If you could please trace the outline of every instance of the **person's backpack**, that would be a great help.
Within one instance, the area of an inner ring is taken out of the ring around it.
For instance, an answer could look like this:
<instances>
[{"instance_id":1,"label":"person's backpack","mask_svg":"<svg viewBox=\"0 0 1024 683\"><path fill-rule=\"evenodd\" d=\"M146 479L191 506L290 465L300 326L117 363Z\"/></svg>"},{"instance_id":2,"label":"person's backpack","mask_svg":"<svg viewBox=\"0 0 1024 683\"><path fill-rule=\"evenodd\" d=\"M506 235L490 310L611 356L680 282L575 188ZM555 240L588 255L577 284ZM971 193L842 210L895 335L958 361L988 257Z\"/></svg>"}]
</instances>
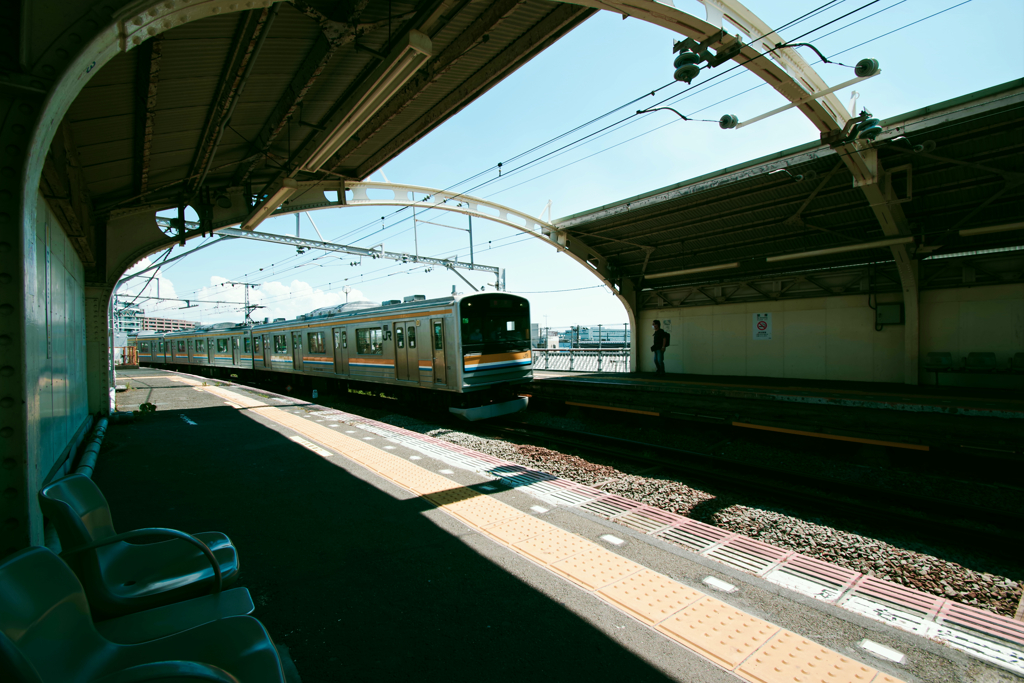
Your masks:
<instances>
[{"instance_id":1,"label":"person's backpack","mask_svg":"<svg viewBox=\"0 0 1024 683\"><path fill-rule=\"evenodd\" d=\"M665 338L664 336L665 342L664 346L666 349L669 345L670 347L671 339L671 335L667 332L665 332Z\"/></svg>"}]
</instances>

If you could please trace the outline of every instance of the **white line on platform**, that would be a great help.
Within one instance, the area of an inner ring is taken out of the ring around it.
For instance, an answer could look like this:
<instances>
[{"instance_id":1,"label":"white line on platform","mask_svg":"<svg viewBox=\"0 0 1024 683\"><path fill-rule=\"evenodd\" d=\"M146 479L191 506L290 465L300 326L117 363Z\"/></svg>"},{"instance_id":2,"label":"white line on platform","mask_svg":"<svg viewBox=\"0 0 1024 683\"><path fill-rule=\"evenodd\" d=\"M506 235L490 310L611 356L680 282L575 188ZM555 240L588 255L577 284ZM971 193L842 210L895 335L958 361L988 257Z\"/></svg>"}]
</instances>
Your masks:
<instances>
[{"instance_id":1,"label":"white line on platform","mask_svg":"<svg viewBox=\"0 0 1024 683\"><path fill-rule=\"evenodd\" d=\"M534 505L536 506L531 506L531 510L538 514L542 514L548 512L548 508L545 508L541 506L538 506Z\"/></svg>"},{"instance_id":2,"label":"white line on platform","mask_svg":"<svg viewBox=\"0 0 1024 683\"><path fill-rule=\"evenodd\" d=\"M737 590L734 585L721 580L715 577L710 576L703 579L703 583L717 590L729 593L735 592Z\"/></svg>"},{"instance_id":3,"label":"white line on platform","mask_svg":"<svg viewBox=\"0 0 1024 683\"><path fill-rule=\"evenodd\" d=\"M180 415L180 416L182 420L191 426L197 426L197 423L193 421L183 414Z\"/></svg>"},{"instance_id":4,"label":"white line on platform","mask_svg":"<svg viewBox=\"0 0 1024 683\"><path fill-rule=\"evenodd\" d=\"M876 642L866 639L858 641L858 646L868 652L896 663L902 663L905 659L905 655L893 649Z\"/></svg>"},{"instance_id":5,"label":"white line on platform","mask_svg":"<svg viewBox=\"0 0 1024 683\"><path fill-rule=\"evenodd\" d=\"M626 542L622 539L610 534L605 534L598 537L602 540L616 546L620 546Z\"/></svg>"}]
</instances>

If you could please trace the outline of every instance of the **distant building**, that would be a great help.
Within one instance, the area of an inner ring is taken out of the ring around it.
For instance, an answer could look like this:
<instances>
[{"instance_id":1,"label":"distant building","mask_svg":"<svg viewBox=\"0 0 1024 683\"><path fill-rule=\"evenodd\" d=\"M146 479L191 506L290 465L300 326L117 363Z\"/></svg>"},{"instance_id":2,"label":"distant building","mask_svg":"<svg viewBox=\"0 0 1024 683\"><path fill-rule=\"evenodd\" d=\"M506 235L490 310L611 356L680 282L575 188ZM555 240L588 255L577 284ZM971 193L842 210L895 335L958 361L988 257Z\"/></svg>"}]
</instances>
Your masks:
<instances>
[{"instance_id":1,"label":"distant building","mask_svg":"<svg viewBox=\"0 0 1024 683\"><path fill-rule=\"evenodd\" d=\"M144 331L169 332L174 331L192 329L197 325L194 321L151 317L139 317L141 324L139 330Z\"/></svg>"}]
</instances>

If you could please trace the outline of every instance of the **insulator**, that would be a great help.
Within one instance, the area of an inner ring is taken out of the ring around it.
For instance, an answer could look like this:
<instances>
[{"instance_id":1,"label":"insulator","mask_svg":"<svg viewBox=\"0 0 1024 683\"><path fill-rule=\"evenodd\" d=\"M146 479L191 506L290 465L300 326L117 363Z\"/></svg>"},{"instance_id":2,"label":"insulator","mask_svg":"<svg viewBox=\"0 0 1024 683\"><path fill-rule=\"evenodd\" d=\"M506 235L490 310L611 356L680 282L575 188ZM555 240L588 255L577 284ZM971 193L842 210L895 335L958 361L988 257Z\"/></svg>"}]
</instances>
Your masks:
<instances>
[{"instance_id":1,"label":"insulator","mask_svg":"<svg viewBox=\"0 0 1024 683\"><path fill-rule=\"evenodd\" d=\"M721 129L730 129L734 128L738 125L739 121L737 116L733 115L725 115L720 118L719 124Z\"/></svg>"},{"instance_id":2,"label":"insulator","mask_svg":"<svg viewBox=\"0 0 1024 683\"><path fill-rule=\"evenodd\" d=\"M863 78L871 76L877 73L879 69L879 62L875 59L867 58L859 61L855 66L855 75L858 77Z\"/></svg>"},{"instance_id":3,"label":"insulator","mask_svg":"<svg viewBox=\"0 0 1024 683\"><path fill-rule=\"evenodd\" d=\"M699 73L700 69L701 68L693 64L685 64L675 70L674 75L674 79L689 84Z\"/></svg>"},{"instance_id":4,"label":"insulator","mask_svg":"<svg viewBox=\"0 0 1024 683\"><path fill-rule=\"evenodd\" d=\"M696 64L703 60L699 55L691 51L683 51L675 58L673 67L677 69L686 64Z\"/></svg>"}]
</instances>

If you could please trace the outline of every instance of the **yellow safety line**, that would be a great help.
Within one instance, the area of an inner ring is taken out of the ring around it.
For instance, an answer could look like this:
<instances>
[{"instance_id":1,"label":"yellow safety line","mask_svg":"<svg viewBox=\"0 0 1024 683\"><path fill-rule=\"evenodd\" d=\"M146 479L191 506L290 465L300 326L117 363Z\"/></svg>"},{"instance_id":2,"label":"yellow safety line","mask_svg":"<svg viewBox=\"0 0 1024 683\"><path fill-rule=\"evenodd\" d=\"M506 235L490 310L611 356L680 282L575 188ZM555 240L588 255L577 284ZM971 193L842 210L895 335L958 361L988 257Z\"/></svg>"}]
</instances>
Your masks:
<instances>
[{"instance_id":1,"label":"yellow safety line","mask_svg":"<svg viewBox=\"0 0 1024 683\"><path fill-rule=\"evenodd\" d=\"M620 408L616 407L599 405L565 401L565 405L569 405L583 407L606 410L639 414L654 416L660 416L660 413L633 409Z\"/></svg>"},{"instance_id":2,"label":"yellow safety line","mask_svg":"<svg viewBox=\"0 0 1024 683\"><path fill-rule=\"evenodd\" d=\"M731 422L733 426L763 430L793 434L827 439L847 441L852 442L901 448L915 450L929 451L930 447L926 445L899 442L895 442L876 440L836 435L826 433L803 431L755 424L736 422Z\"/></svg>"},{"instance_id":3,"label":"yellow safety line","mask_svg":"<svg viewBox=\"0 0 1024 683\"><path fill-rule=\"evenodd\" d=\"M493 540L576 583L591 594L744 679L757 683L783 683L795 680L837 683L903 683L892 677L739 610L618 555L582 537L569 532L478 491L463 486L390 453L279 408L217 387L196 387L245 408L305 436L374 471L390 481L422 497Z\"/></svg>"}]
</instances>

